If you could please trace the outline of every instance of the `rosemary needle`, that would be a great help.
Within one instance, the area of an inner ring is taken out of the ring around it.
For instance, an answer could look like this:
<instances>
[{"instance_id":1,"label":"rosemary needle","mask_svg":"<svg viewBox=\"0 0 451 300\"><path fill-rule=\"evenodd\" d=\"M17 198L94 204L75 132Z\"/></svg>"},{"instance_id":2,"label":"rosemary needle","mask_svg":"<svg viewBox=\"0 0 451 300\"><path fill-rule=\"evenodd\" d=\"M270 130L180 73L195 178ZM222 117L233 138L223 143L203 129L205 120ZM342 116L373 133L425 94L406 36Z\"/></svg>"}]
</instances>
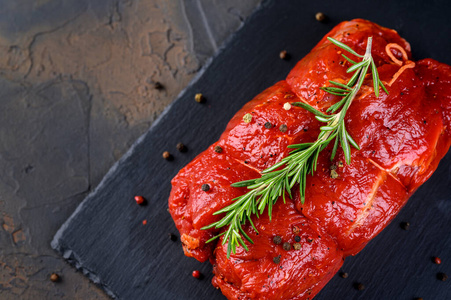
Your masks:
<instances>
[{"instance_id":1,"label":"rosemary needle","mask_svg":"<svg viewBox=\"0 0 451 300\"><path fill-rule=\"evenodd\" d=\"M267 208L270 221L272 216L272 208L281 195L285 203L286 193L291 198L291 190L295 184L299 184L301 203L304 204L307 174L315 174L319 153L323 150L334 140L334 145L332 150L331 159L335 157L339 144L343 150L346 163L351 164L351 146L359 150L359 146L346 130L344 119L347 111L363 83L365 76L371 67L375 96L379 97L379 86L388 94L387 90L379 78L375 64L371 55L372 37L368 38L365 55L358 54L348 46L328 36L330 42L355 56L363 59L359 62L355 62L343 54L341 55L353 65L346 71L349 73L354 72L346 85L335 81L328 81L334 86L328 87L322 87L321 89L331 94L343 97L340 101L329 107L326 112L332 114L326 114L303 102L292 103L292 105L304 108L315 115L316 120L324 123L315 142L290 145L287 147L293 149L288 156L272 166L262 171L261 177L232 184L233 187L246 187L250 190L245 194L234 199L232 204L214 213L216 215L225 213L224 217L218 221L202 228L203 229L228 227L225 231L206 242L212 241L220 236L224 235L222 243L228 242L227 257L232 253L236 253L236 247L240 245L247 250L243 237L249 242L254 243L241 227L248 221L257 233L258 231L251 220L253 215L260 216Z\"/></svg>"}]
</instances>

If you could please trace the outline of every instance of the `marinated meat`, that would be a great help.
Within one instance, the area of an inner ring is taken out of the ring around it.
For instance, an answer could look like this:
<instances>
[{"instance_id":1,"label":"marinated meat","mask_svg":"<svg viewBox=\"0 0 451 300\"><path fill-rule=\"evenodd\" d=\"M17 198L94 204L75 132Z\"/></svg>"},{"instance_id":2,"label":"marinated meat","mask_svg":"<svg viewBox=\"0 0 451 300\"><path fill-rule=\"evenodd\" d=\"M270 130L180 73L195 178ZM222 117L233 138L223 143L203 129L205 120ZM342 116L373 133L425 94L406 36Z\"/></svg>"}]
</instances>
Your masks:
<instances>
[{"instance_id":1,"label":"marinated meat","mask_svg":"<svg viewBox=\"0 0 451 300\"><path fill-rule=\"evenodd\" d=\"M320 90L330 80L346 83L350 76L345 72L350 65L341 55L342 51L324 37L314 49L294 67L286 79L265 90L248 103L233 117L219 140L182 169L172 181L173 186L169 201L170 212L180 233L185 254L203 262L209 259L214 267L213 285L219 288L228 299L312 299L339 269L345 257L356 254L393 219L413 192L430 177L451 144L451 67L430 59L411 62L410 45L393 30L387 29L365 20L359 19L339 24L328 35L346 44L359 53L364 54L368 37L373 36L372 54L382 81L390 94L381 92L378 98L374 95L372 78L368 76L346 115L346 128L362 150L352 150L352 163L346 166L342 151L331 161L331 149L327 148L320 153L317 171L307 178L306 199L303 205L295 187L293 197L285 203L280 199L274 207L271 222L266 213L253 220L258 233L248 224L243 228L255 243L248 243L249 252L240 247L227 259L227 243L223 246L221 238L210 243L205 242L226 228L201 230L205 226L217 221L223 217L212 213L232 203L233 199L245 193L247 189L231 187L231 183L260 177L260 172L288 155L287 145L315 141L321 125L312 114L299 107L284 108L285 103L303 101L323 111L340 98ZM274 243L274 236L281 236L282 243ZM202 184L208 184L210 189L202 191ZM390 44L397 44L397 48L385 48ZM246 113L253 117L243 120ZM352 60L359 59L347 53Z\"/></svg>"}]
</instances>

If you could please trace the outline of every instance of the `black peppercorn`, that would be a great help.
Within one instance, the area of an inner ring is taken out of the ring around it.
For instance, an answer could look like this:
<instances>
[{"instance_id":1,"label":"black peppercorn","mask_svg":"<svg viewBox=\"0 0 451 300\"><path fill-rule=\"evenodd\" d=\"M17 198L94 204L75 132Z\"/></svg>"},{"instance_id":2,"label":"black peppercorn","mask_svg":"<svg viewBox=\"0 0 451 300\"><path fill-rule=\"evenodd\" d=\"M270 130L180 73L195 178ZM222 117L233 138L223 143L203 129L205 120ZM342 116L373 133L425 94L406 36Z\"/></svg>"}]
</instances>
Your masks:
<instances>
[{"instance_id":1,"label":"black peppercorn","mask_svg":"<svg viewBox=\"0 0 451 300\"><path fill-rule=\"evenodd\" d=\"M284 60L288 60L290 57L290 56L286 50L282 50L279 55L280 58Z\"/></svg>"},{"instance_id":2,"label":"black peppercorn","mask_svg":"<svg viewBox=\"0 0 451 300\"><path fill-rule=\"evenodd\" d=\"M274 236L273 240L274 244L278 245L282 243L282 239L281 237L277 235L278 236Z\"/></svg>"},{"instance_id":3,"label":"black peppercorn","mask_svg":"<svg viewBox=\"0 0 451 300\"><path fill-rule=\"evenodd\" d=\"M344 272L340 272L340 274L339 274L341 278L345 278L344 279L348 278L349 274L348 276L348 273Z\"/></svg>"},{"instance_id":4,"label":"black peppercorn","mask_svg":"<svg viewBox=\"0 0 451 300\"><path fill-rule=\"evenodd\" d=\"M267 122L264 124L265 128L269 129L272 128L272 124L269 122Z\"/></svg>"},{"instance_id":5,"label":"black peppercorn","mask_svg":"<svg viewBox=\"0 0 451 300\"><path fill-rule=\"evenodd\" d=\"M404 230L408 230L410 226L410 223L408 222L401 222L400 227Z\"/></svg>"},{"instance_id":6,"label":"black peppercorn","mask_svg":"<svg viewBox=\"0 0 451 300\"><path fill-rule=\"evenodd\" d=\"M281 259L281 256L279 255L275 257L274 256L273 261L274 263L279 264Z\"/></svg>"},{"instance_id":7,"label":"black peppercorn","mask_svg":"<svg viewBox=\"0 0 451 300\"><path fill-rule=\"evenodd\" d=\"M187 148L183 143L178 143L176 147L178 151L183 152L187 152L188 149Z\"/></svg>"},{"instance_id":8,"label":"black peppercorn","mask_svg":"<svg viewBox=\"0 0 451 300\"><path fill-rule=\"evenodd\" d=\"M300 236L295 236L295 240L296 242L300 242L301 239Z\"/></svg>"},{"instance_id":9,"label":"black peppercorn","mask_svg":"<svg viewBox=\"0 0 451 300\"><path fill-rule=\"evenodd\" d=\"M202 190L202 191L206 192L210 190L210 185L208 184L203 184L201 188Z\"/></svg>"},{"instance_id":10,"label":"black peppercorn","mask_svg":"<svg viewBox=\"0 0 451 300\"><path fill-rule=\"evenodd\" d=\"M159 90L163 89L163 85L159 82L155 82L154 84L154 88L158 90Z\"/></svg>"},{"instance_id":11,"label":"black peppercorn","mask_svg":"<svg viewBox=\"0 0 451 300\"><path fill-rule=\"evenodd\" d=\"M448 276L444 273L441 272L437 274L437 279L442 281L446 281L448 278Z\"/></svg>"},{"instance_id":12,"label":"black peppercorn","mask_svg":"<svg viewBox=\"0 0 451 300\"><path fill-rule=\"evenodd\" d=\"M322 22L326 20L326 15L324 13L320 12L317 12L315 16L316 20Z\"/></svg>"},{"instance_id":13,"label":"black peppercorn","mask_svg":"<svg viewBox=\"0 0 451 300\"><path fill-rule=\"evenodd\" d=\"M221 153L223 151L222 147L221 147L217 145L217 146L214 147L214 151L217 153Z\"/></svg>"},{"instance_id":14,"label":"black peppercorn","mask_svg":"<svg viewBox=\"0 0 451 300\"><path fill-rule=\"evenodd\" d=\"M285 133L286 132L288 128L286 124L282 124L279 128L279 130L283 133Z\"/></svg>"},{"instance_id":15,"label":"black peppercorn","mask_svg":"<svg viewBox=\"0 0 451 300\"><path fill-rule=\"evenodd\" d=\"M364 290L365 288L365 286L361 283L356 282L354 285L354 288L360 291Z\"/></svg>"},{"instance_id":16,"label":"black peppercorn","mask_svg":"<svg viewBox=\"0 0 451 300\"><path fill-rule=\"evenodd\" d=\"M176 241L177 240L177 236L171 233L168 234L168 235L171 241Z\"/></svg>"},{"instance_id":17,"label":"black peppercorn","mask_svg":"<svg viewBox=\"0 0 451 300\"><path fill-rule=\"evenodd\" d=\"M287 242L284 242L283 245L283 249L287 251L291 250L291 244Z\"/></svg>"},{"instance_id":18,"label":"black peppercorn","mask_svg":"<svg viewBox=\"0 0 451 300\"><path fill-rule=\"evenodd\" d=\"M167 151L164 151L162 155L163 158L169 161L173 159L172 155Z\"/></svg>"}]
</instances>

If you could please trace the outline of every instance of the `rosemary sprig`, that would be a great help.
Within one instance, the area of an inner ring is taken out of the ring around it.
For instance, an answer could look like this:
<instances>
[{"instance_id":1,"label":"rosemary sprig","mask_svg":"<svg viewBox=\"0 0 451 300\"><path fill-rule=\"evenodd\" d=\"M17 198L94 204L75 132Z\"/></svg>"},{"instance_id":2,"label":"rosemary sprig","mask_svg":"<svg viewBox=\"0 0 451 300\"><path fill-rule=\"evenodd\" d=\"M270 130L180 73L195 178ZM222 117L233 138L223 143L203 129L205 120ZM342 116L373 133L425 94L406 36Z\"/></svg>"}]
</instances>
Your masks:
<instances>
[{"instance_id":1,"label":"rosemary sprig","mask_svg":"<svg viewBox=\"0 0 451 300\"><path fill-rule=\"evenodd\" d=\"M303 102L292 103L292 105L301 107L313 113L317 120L326 124L320 128L320 134L315 142L298 144L288 146L292 151L278 163L262 171L261 177L232 184L233 187L247 187L249 192L234 199L232 204L214 213L215 215L227 213L222 219L201 229L229 227L225 231L206 242L208 243L224 234L223 244L228 243L227 256L230 257L231 252L236 253L236 247L240 245L247 250L243 237L251 243L254 243L241 227L248 221L257 233L258 231L251 219L252 215L260 216L267 207L270 220L271 220L273 206L281 195L285 203L286 192L291 199L291 190L295 184L299 184L302 205L305 200L305 191L307 174L315 174L319 153L327 147L331 141L335 139L331 156L331 160L335 157L339 144L343 150L346 162L349 165L351 161L351 146L359 150L359 146L346 130L344 119L347 111L362 85L369 68L371 68L375 95L379 97L379 86L388 94L387 90L379 78L371 53L372 37L368 38L366 51L364 55L358 54L348 46L328 36L328 40L337 46L358 57L362 58L362 62L355 62L343 54L344 58L353 65L346 72L354 72L347 84L343 84L335 81L328 81L334 86L328 87L322 87L321 89L331 94L344 97L325 111L332 114L328 115Z\"/></svg>"}]
</instances>

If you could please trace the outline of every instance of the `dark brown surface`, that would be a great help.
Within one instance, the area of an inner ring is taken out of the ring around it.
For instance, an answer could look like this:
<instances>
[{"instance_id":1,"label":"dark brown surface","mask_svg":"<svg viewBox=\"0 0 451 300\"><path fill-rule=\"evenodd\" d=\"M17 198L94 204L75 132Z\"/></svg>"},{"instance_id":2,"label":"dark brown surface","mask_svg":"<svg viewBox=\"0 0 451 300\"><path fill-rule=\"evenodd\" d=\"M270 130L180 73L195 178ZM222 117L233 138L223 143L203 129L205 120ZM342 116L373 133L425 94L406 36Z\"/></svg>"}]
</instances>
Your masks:
<instances>
[{"instance_id":1,"label":"dark brown surface","mask_svg":"<svg viewBox=\"0 0 451 300\"><path fill-rule=\"evenodd\" d=\"M0 299L106 299L106 295L66 263L49 246L54 234L85 196L94 188L109 169L191 80L207 60L254 9L260 1L208 1L204 0L176 1L152 0L143 1L121 0L69 0L65 1L49 0L0 1L0 257ZM49 277L55 272L60 275L60 282L52 282ZM164 88L156 89L155 82L160 82Z\"/></svg>"}]
</instances>

